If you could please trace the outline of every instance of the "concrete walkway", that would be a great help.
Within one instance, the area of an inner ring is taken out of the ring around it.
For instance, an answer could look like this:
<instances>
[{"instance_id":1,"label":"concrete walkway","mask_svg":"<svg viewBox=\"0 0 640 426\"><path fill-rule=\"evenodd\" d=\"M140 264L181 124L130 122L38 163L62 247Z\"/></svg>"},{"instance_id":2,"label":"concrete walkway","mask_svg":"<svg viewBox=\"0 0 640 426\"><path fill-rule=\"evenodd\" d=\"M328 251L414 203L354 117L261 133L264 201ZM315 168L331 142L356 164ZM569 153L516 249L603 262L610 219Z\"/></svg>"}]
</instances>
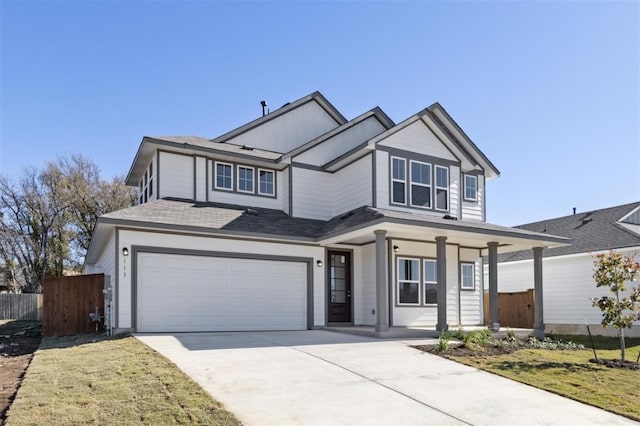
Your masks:
<instances>
[{"instance_id":1,"label":"concrete walkway","mask_svg":"<svg viewBox=\"0 0 640 426\"><path fill-rule=\"evenodd\" d=\"M136 337L171 360L230 410L246 425L422 425L434 424L511 425L599 425L638 424L620 416L416 350L407 345L424 344L425 340L383 340L326 331L299 331L291 332L196 333L158 334L137 335Z\"/></svg>"}]
</instances>

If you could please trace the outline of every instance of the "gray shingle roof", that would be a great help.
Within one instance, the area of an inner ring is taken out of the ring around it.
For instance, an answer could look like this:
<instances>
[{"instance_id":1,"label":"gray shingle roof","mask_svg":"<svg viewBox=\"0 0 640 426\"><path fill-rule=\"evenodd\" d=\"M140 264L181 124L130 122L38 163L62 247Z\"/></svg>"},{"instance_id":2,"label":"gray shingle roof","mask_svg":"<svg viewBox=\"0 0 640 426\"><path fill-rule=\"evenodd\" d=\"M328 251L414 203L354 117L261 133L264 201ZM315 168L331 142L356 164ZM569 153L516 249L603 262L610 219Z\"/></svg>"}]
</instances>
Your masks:
<instances>
[{"instance_id":1,"label":"gray shingle roof","mask_svg":"<svg viewBox=\"0 0 640 426\"><path fill-rule=\"evenodd\" d=\"M520 229L562 236L573 239L573 244L568 246L544 249L544 257L549 257L636 246L640 246L640 236L626 229L618 223L621 218L639 206L640 201L628 204L552 219L522 225L515 227ZM500 262L531 259L532 255L531 251L507 253L498 257Z\"/></svg>"},{"instance_id":2,"label":"gray shingle roof","mask_svg":"<svg viewBox=\"0 0 640 426\"><path fill-rule=\"evenodd\" d=\"M178 199L166 198L106 214L100 218L100 223L107 223L156 228L169 228L177 231L194 232L218 232L233 235L250 235L260 237L280 237L284 239L297 239L316 241L373 224L377 221L391 222L476 233L504 235L521 238L540 237L535 232L478 222L454 221L437 217L380 209L364 206L335 217L327 221L292 217L280 210L209 202L195 202ZM547 240L554 241L554 235L547 235Z\"/></svg>"},{"instance_id":3,"label":"gray shingle roof","mask_svg":"<svg viewBox=\"0 0 640 426\"><path fill-rule=\"evenodd\" d=\"M122 221L143 226L147 224L170 225L178 230L212 230L227 231L231 233L246 233L275 235L285 237L307 238L313 239L320 233L325 225L326 221L290 217L281 210L241 206L209 202L195 202L169 198L154 201L107 214L100 218L105 222Z\"/></svg>"}]
</instances>

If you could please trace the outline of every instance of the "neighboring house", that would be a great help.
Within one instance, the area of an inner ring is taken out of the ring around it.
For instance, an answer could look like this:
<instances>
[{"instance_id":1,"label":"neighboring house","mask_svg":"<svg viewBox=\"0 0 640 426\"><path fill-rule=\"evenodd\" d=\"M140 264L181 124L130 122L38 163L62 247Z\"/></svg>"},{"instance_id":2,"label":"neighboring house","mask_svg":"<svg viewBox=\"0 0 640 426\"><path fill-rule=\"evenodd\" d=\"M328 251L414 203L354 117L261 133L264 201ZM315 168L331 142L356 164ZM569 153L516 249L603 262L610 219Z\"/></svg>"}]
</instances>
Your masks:
<instances>
[{"instance_id":1,"label":"neighboring house","mask_svg":"<svg viewBox=\"0 0 640 426\"><path fill-rule=\"evenodd\" d=\"M543 300L544 315L547 332L559 334L586 334L585 321L590 324L592 332L600 334L614 334L615 328L601 329L602 311L592 306L591 298L611 294L607 288L597 288L593 277L595 256L613 249L624 255L633 256L640 261L640 201L629 204L582 213L575 213L568 216L517 226L520 229L563 236L573 239L573 244L569 246L545 249L543 253L544 275ZM533 261L529 253L525 251L506 254L499 256L498 274L500 292L511 292L522 291L533 287L532 275ZM637 323L633 328L631 335L640 336L640 328ZM636 282L632 284L638 286L640 282Z\"/></svg>"},{"instance_id":2,"label":"neighboring house","mask_svg":"<svg viewBox=\"0 0 640 426\"><path fill-rule=\"evenodd\" d=\"M214 139L189 136L143 138L125 183L139 188L139 205L104 215L98 220L85 263L84 273L105 272L111 284L113 327L118 331L134 330L140 332L310 329L335 324L372 325L381 334L391 326L425 326L443 330L452 325L483 325L481 257L488 255L493 283L498 253L542 247L567 244L565 238L485 223L486 183L500 175L496 168L437 102L396 125L379 107L348 121L320 93L315 92Z\"/></svg>"}]
</instances>

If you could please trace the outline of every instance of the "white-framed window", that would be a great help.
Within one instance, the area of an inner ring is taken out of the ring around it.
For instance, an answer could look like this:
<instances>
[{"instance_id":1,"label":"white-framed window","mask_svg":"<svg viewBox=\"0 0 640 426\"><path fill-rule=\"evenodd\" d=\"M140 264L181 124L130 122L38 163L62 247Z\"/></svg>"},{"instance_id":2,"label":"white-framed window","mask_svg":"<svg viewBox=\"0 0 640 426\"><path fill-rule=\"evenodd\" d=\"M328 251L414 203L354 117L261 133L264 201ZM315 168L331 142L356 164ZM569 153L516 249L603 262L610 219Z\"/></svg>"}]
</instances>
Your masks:
<instances>
[{"instance_id":1,"label":"white-framed window","mask_svg":"<svg viewBox=\"0 0 640 426\"><path fill-rule=\"evenodd\" d=\"M392 203L406 205L406 160L401 158L391 157L391 170L392 174L391 185L391 199Z\"/></svg>"},{"instance_id":2,"label":"white-framed window","mask_svg":"<svg viewBox=\"0 0 640 426\"><path fill-rule=\"evenodd\" d=\"M464 200L471 201L477 201L477 177L472 175L464 175Z\"/></svg>"},{"instance_id":3,"label":"white-framed window","mask_svg":"<svg viewBox=\"0 0 640 426\"><path fill-rule=\"evenodd\" d=\"M431 208L431 165L427 163L410 160L410 204L416 207L427 208Z\"/></svg>"},{"instance_id":4,"label":"white-framed window","mask_svg":"<svg viewBox=\"0 0 640 426\"><path fill-rule=\"evenodd\" d=\"M475 263L461 263L461 290L475 290Z\"/></svg>"},{"instance_id":5,"label":"white-framed window","mask_svg":"<svg viewBox=\"0 0 640 426\"><path fill-rule=\"evenodd\" d=\"M273 171L261 169L258 169L258 193L261 195L267 195L271 196L275 195L275 175Z\"/></svg>"},{"instance_id":6,"label":"white-framed window","mask_svg":"<svg viewBox=\"0 0 640 426\"><path fill-rule=\"evenodd\" d=\"M153 195L153 162L151 162L149 166L149 170L148 189L148 198L151 199Z\"/></svg>"},{"instance_id":7,"label":"white-framed window","mask_svg":"<svg viewBox=\"0 0 640 426\"><path fill-rule=\"evenodd\" d=\"M397 260L397 299L399 305L420 305L420 263L419 259L413 258L399 258Z\"/></svg>"},{"instance_id":8,"label":"white-framed window","mask_svg":"<svg viewBox=\"0 0 640 426\"><path fill-rule=\"evenodd\" d=\"M233 190L233 168L232 164L219 162L215 162L214 165L215 172L214 175L214 188L219 189L226 190L230 191Z\"/></svg>"},{"instance_id":9,"label":"white-framed window","mask_svg":"<svg viewBox=\"0 0 640 426\"><path fill-rule=\"evenodd\" d=\"M138 204L143 204L147 202L152 200L153 194L153 162L151 162L141 178L138 185Z\"/></svg>"},{"instance_id":10,"label":"white-framed window","mask_svg":"<svg viewBox=\"0 0 640 426\"><path fill-rule=\"evenodd\" d=\"M432 259L425 259L423 262L423 272L424 294L424 304L437 304L437 261Z\"/></svg>"},{"instance_id":11,"label":"white-framed window","mask_svg":"<svg viewBox=\"0 0 640 426\"><path fill-rule=\"evenodd\" d=\"M435 166L435 209L438 210L447 211L449 207L449 168L440 166Z\"/></svg>"},{"instance_id":12,"label":"white-framed window","mask_svg":"<svg viewBox=\"0 0 640 426\"><path fill-rule=\"evenodd\" d=\"M254 193L254 168L246 166L237 166L238 180L238 192L250 193Z\"/></svg>"}]
</instances>

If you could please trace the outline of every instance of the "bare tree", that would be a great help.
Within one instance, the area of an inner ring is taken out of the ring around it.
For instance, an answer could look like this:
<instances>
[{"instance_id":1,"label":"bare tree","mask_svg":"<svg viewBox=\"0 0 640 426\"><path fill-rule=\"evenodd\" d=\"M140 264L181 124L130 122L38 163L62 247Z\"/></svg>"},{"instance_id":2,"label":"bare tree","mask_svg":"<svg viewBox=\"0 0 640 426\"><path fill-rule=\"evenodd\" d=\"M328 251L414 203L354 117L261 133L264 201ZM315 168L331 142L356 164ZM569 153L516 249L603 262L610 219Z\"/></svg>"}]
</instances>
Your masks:
<instances>
[{"instance_id":1,"label":"bare tree","mask_svg":"<svg viewBox=\"0 0 640 426\"><path fill-rule=\"evenodd\" d=\"M90 239L98 217L108 212L133 205L136 198L135 189L126 187L120 177L107 182L100 178L99 168L91 161L81 156L59 159L57 163L48 163L43 170L28 169L17 182L0 175L0 264L5 271L11 265L17 265L17 275L24 278L23 292L40 292L43 279L47 276L60 276L68 269L79 269L90 243Z\"/></svg>"}]
</instances>

